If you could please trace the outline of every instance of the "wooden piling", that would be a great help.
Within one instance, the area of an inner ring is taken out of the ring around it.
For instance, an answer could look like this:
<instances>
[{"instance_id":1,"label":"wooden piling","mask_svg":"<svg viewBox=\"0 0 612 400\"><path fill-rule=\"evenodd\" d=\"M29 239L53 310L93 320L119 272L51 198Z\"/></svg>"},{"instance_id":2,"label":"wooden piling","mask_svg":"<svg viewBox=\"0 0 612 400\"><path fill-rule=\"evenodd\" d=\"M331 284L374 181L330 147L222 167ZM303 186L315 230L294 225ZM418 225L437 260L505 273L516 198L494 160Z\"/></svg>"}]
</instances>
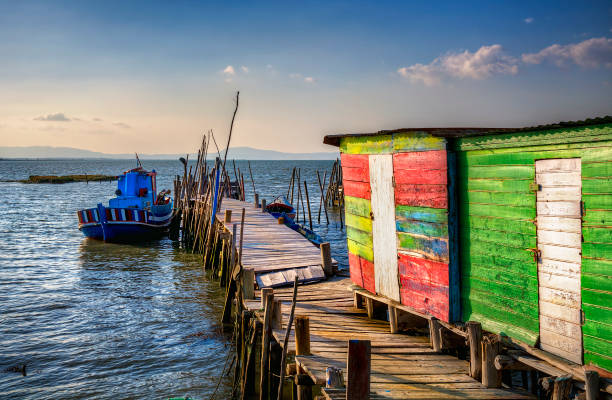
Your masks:
<instances>
[{"instance_id":1,"label":"wooden piling","mask_svg":"<svg viewBox=\"0 0 612 400\"><path fill-rule=\"evenodd\" d=\"M477 380L481 380L482 362L482 351L481 347L482 333L482 328L479 322L472 321L468 321L466 325L467 329L470 354L470 376Z\"/></svg>"},{"instance_id":2,"label":"wooden piling","mask_svg":"<svg viewBox=\"0 0 612 400\"><path fill-rule=\"evenodd\" d=\"M272 331L273 293L270 293L267 297L264 308L264 318L262 336L261 361L260 366L260 397L259 395L260 400L265 400L267 392L267 380L268 356L270 341Z\"/></svg>"},{"instance_id":3,"label":"wooden piling","mask_svg":"<svg viewBox=\"0 0 612 400\"><path fill-rule=\"evenodd\" d=\"M227 223L231 223L231 219L232 211L231 209L226 209L225 211L225 215L224 222Z\"/></svg>"},{"instance_id":4,"label":"wooden piling","mask_svg":"<svg viewBox=\"0 0 612 400\"><path fill-rule=\"evenodd\" d=\"M254 295L255 277L254 269L250 268L243 268L242 273L242 283L243 297L245 300L249 300L254 299Z\"/></svg>"},{"instance_id":5,"label":"wooden piling","mask_svg":"<svg viewBox=\"0 0 612 400\"><path fill-rule=\"evenodd\" d=\"M320 244L321 261L324 272L327 277L331 277L334 273L333 269L330 242L325 242Z\"/></svg>"},{"instance_id":6,"label":"wooden piling","mask_svg":"<svg viewBox=\"0 0 612 400\"><path fill-rule=\"evenodd\" d=\"M597 400L599 396L600 392L599 374L595 371L585 371L585 384L586 400Z\"/></svg>"},{"instance_id":7,"label":"wooden piling","mask_svg":"<svg viewBox=\"0 0 612 400\"><path fill-rule=\"evenodd\" d=\"M267 207L267 203L265 198L264 198L262 199L261 200L261 211L263 212L267 212L266 207Z\"/></svg>"},{"instance_id":8,"label":"wooden piling","mask_svg":"<svg viewBox=\"0 0 612 400\"><path fill-rule=\"evenodd\" d=\"M488 388L497 388L501 387L501 371L497 370L495 366L495 359L500 351L500 344L496 337L484 336L481 342L482 366L481 370L482 378L482 384Z\"/></svg>"},{"instance_id":9,"label":"wooden piling","mask_svg":"<svg viewBox=\"0 0 612 400\"><path fill-rule=\"evenodd\" d=\"M308 214L310 229L312 230L313 228L311 212L308 189L306 180L304 183L305 195L307 203Z\"/></svg>"},{"instance_id":10,"label":"wooden piling","mask_svg":"<svg viewBox=\"0 0 612 400\"><path fill-rule=\"evenodd\" d=\"M296 355L310 355L310 331L309 316L299 316L295 317L295 341ZM312 397L312 388L308 381L304 382L304 380L299 380L297 384L297 398L300 400L310 400ZM298 368L298 374L296 377L303 373L302 369Z\"/></svg>"},{"instance_id":11,"label":"wooden piling","mask_svg":"<svg viewBox=\"0 0 612 400\"><path fill-rule=\"evenodd\" d=\"M432 316L429 320L429 327L430 339L431 345L434 351L438 352L442 352L442 343L440 331L441 326L438 319Z\"/></svg>"},{"instance_id":12,"label":"wooden piling","mask_svg":"<svg viewBox=\"0 0 612 400\"><path fill-rule=\"evenodd\" d=\"M397 310L397 309L391 305L388 305L388 316L390 328L390 332L394 334L398 332Z\"/></svg>"},{"instance_id":13,"label":"wooden piling","mask_svg":"<svg viewBox=\"0 0 612 400\"><path fill-rule=\"evenodd\" d=\"M255 208L259 208L260 207L259 200L259 195L258 193L254 193L254 204Z\"/></svg>"},{"instance_id":14,"label":"wooden piling","mask_svg":"<svg viewBox=\"0 0 612 400\"><path fill-rule=\"evenodd\" d=\"M347 367L346 400L369 400L370 396L370 381L371 359L371 342L368 340L348 340Z\"/></svg>"}]
</instances>

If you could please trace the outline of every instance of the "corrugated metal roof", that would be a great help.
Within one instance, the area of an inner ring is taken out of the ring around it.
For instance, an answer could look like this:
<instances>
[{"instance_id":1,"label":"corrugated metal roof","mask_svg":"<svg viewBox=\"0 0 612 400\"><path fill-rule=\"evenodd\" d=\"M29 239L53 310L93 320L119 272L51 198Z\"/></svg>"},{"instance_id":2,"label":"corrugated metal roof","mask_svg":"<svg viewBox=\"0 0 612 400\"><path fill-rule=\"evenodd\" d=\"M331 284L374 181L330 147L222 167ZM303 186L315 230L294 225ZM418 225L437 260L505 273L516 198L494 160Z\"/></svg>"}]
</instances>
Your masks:
<instances>
[{"instance_id":1,"label":"corrugated metal roof","mask_svg":"<svg viewBox=\"0 0 612 400\"><path fill-rule=\"evenodd\" d=\"M592 118L579 121L569 121L537 126L518 128L475 128L467 127L445 128L405 128L390 130L382 130L377 132L325 135L323 142L330 145L339 146L341 138L347 137L370 136L382 135L405 132L423 132L431 134L433 136L449 138L457 138L518 132L546 130L605 124L612 123L612 116L606 116L602 117Z\"/></svg>"}]
</instances>

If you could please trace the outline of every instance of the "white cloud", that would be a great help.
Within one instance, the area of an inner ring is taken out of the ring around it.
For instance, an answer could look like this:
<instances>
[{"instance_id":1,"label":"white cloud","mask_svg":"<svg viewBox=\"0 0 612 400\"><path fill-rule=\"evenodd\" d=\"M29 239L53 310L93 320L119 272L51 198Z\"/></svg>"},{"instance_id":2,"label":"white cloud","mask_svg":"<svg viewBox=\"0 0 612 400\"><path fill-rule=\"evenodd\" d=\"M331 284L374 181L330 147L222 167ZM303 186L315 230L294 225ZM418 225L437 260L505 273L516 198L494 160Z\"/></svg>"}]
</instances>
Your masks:
<instances>
[{"instance_id":1,"label":"white cloud","mask_svg":"<svg viewBox=\"0 0 612 400\"><path fill-rule=\"evenodd\" d=\"M534 22L534 18L532 17L528 17L523 20L526 24L530 24Z\"/></svg>"},{"instance_id":2,"label":"white cloud","mask_svg":"<svg viewBox=\"0 0 612 400\"><path fill-rule=\"evenodd\" d=\"M449 53L435 59L430 64L415 64L411 66L399 68L397 73L415 83L420 82L428 86L433 86L439 84L444 77L451 77L463 79L466 78L477 80L485 79L495 74L508 74L513 75L518 73L518 60L504 53L501 45L497 44L489 46L483 46L475 52L470 52L466 50L460 53Z\"/></svg>"},{"instance_id":3,"label":"white cloud","mask_svg":"<svg viewBox=\"0 0 612 400\"><path fill-rule=\"evenodd\" d=\"M310 83L314 83L315 81L316 80L312 77L308 76L309 77L305 77L304 80L305 82Z\"/></svg>"},{"instance_id":4,"label":"white cloud","mask_svg":"<svg viewBox=\"0 0 612 400\"><path fill-rule=\"evenodd\" d=\"M45 116L41 116L34 118L34 120L41 121L47 121L64 122L68 122L72 120L63 113L55 113L53 114L49 114Z\"/></svg>"},{"instance_id":5,"label":"white cloud","mask_svg":"<svg viewBox=\"0 0 612 400\"><path fill-rule=\"evenodd\" d=\"M536 53L527 53L522 55L522 61L529 64L540 64L545 62L549 62L559 66L564 66L569 63L574 63L582 67L595 68L602 66L608 68L612 68L612 39L603 37L599 38L592 38L578 43L565 45L555 44L545 48Z\"/></svg>"},{"instance_id":6,"label":"white cloud","mask_svg":"<svg viewBox=\"0 0 612 400\"><path fill-rule=\"evenodd\" d=\"M250 73L249 72L249 68L245 66L242 66L240 67L242 72L246 74Z\"/></svg>"},{"instance_id":7,"label":"white cloud","mask_svg":"<svg viewBox=\"0 0 612 400\"><path fill-rule=\"evenodd\" d=\"M224 75L229 76L233 76L235 75L235 71L233 66L231 65L229 65L222 71Z\"/></svg>"},{"instance_id":8,"label":"white cloud","mask_svg":"<svg viewBox=\"0 0 612 400\"><path fill-rule=\"evenodd\" d=\"M291 79L298 79L302 78L302 74L298 73L290 73L289 76Z\"/></svg>"}]
</instances>

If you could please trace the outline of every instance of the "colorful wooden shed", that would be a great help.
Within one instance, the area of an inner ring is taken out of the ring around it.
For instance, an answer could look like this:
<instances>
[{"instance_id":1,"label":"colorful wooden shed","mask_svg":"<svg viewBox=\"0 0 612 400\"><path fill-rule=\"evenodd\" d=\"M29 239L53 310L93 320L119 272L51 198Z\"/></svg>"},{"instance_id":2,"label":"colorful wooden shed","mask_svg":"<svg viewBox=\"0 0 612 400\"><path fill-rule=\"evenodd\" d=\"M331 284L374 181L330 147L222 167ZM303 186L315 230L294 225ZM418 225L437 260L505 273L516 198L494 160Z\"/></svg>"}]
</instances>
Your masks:
<instances>
[{"instance_id":1,"label":"colorful wooden shed","mask_svg":"<svg viewBox=\"0 0 612 400\"><path fill-rule=\"evenodd\" d=\"M372 292L448 322L479 321L487 332L501 333L569 360L612 370L612 116L590 120L519 129L455 128L402 129L372 133L326 136L323 142L340 147L344 181L347 234L351 278L354 283Z\"/></svg>"}]
</instances>

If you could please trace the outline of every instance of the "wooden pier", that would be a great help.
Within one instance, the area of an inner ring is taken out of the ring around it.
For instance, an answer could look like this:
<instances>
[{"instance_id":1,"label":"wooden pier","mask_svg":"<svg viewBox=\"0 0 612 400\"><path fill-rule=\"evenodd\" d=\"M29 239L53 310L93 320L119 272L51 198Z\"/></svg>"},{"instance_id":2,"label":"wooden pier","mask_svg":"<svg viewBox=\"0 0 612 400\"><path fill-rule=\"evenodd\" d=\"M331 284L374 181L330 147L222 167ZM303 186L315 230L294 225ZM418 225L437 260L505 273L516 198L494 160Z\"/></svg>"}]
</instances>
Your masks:
<instances>
[{"instance_id":1,"label":"wooden pier","mask_svg":"<svg viewBox=\"0 0 612 400\"><path fill-rule=\"evenodd\" d=\"M299 399L312 398L313 394L326 399L348 399L365 398L346 391L357 387L350 383L356 372L366 374L370 399L452 399L463 398L486 399L525 399L533 397L523 391L487 387L469 375L469 362L433 349L426 329L428 321L401 313L393 307L374 303L371 299L354 294L349 279L336 276L324 280L325 259L317 248L300 235L281 224L253 204L225 198L216 218L216 236L225 243L233 243L236 258L241 256L242 262L222 275L234 276L236 281L227 281L228 298L226 309L234 303L235 329L237 352L235 383L244 399L259 393L261 398L276 398L280 361L292 303L293 287L266 288L262 301L262 290L252 291L253 275L271 284L293 282L296 272L300 281L318 281L299 285L295 309L296 327L291 329L285 353L289 362L286 372L295 382L294 391ZM347 362L351 362L348 348L350 339L365 344L371 349L366 358L367 366L361 362L353 367L353 372L347 370ZM326 375L330 366L341 372L347 386L326 387ZM411 334L399 332L403 325ZM393 316L387 321L387 309ZM296 331L300 337L296 348ZM241 227L245 235L240 237Z\"/></svg>"}]
</instances>

